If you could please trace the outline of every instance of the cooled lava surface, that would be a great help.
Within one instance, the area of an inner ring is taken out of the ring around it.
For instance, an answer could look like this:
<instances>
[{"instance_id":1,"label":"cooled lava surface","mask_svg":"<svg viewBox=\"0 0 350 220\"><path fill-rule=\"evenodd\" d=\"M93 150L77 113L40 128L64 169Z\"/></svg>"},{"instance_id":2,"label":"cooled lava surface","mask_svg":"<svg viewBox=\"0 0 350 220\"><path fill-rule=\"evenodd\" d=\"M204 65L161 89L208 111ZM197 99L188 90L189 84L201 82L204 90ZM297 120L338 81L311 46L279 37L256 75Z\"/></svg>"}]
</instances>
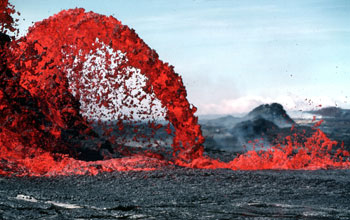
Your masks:
<instances>
[{"instance_id":1,"label":"cooled lava surface","mask_svg":"<svg viewBox=\"0 0 350 220\"><path fill-rule=\"evenodd\" d=\"M106 173L95 176L74 176L50 178L0 178L0 216L4 219L119 219L311 219L350 219L350 187L349 170L288 171L243 171L221 170L204 170L168 167L167 169L147 172L137 172L133 171L125 172Z\"/></svg>"}]
</instances>

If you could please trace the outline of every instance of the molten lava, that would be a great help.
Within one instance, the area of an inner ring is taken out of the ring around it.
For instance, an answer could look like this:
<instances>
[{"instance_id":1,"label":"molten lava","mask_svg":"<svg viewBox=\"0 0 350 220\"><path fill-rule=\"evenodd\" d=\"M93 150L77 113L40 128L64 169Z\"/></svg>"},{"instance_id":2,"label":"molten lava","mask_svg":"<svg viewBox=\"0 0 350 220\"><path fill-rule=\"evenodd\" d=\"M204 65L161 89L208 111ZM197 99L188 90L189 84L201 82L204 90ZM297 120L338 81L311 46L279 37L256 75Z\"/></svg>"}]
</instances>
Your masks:
<instances>
[{"instance_id":1,"label":"molten lava","mask_svg":"<svg viewBox=\"0 0 350 220\"><path fill-rule=\"evenodd\" d=\"M0 16L1 30L0 43L0 175L33 176L45 176L80 174L95 174L102 172L133 170L151 170L171 164L195 168L215 169L220 168L253 170L260 169L297 169L350 168L349 152L340 150L332 154L332 147L337 143L329 140L321 130L316 130L313 136L303 143L294 142L292 137L287 137L287 143L260 152L250 151L227 163L203 156L203 145L204 139L197 119L194 115L196 108L189 104L186 91L180 76L174 72L173 67L159 60L157 53L146 45L136 33L116 19L80 9L64 10L53 16L34 25L25 37L18 39L8 37L7 32L15 32L15 23L11 16L15 11L13 6L6 1L1 1L0 8L2 12ZM162 145L152 139L160 128L172 135L172 158L168 159L158 151L154 153L154 148ZM138 132L142 130L139 123L148 120L147 126L153 131L148 135ZM132 141L141 146L142 150L132 151L127 145ZM127 136L125 132L129 126L133 128L133 137ZM163 118L168 121L167 125L155 122L157 118ZM103 128L100 134L93 129L96 123ZM95 147L91 149L85 147L84 142L94 143ZM125 156L120 158L114 158L117 153ZM143 149L144 145L149 145L150 149Z\"/></svg>"},{"instance_id":2,"label":"molten lava","mask_svg":"<svg viewBox=\"0 0 350 220\"><path fill-rule=\"evenodd\" d=\"M286 137L286 143L270 147L265 150L256 151L252 150L238 156L230 162L226 163L217 160L202 156L191 161L191 163L185 163L181 161L175 161L178 165L187 167L196 168L212 169L223 168L235 170L262 170L266 169L289 170L306 170L329 169L350 169L349 152L341 148L336 150L336 152L332 152L333 147L337 146L337 142L331 140L318 128L311 137L307 138L305 142L300 142L296 139L302 134L296 134Z\"/></svg>"}]
</instances>

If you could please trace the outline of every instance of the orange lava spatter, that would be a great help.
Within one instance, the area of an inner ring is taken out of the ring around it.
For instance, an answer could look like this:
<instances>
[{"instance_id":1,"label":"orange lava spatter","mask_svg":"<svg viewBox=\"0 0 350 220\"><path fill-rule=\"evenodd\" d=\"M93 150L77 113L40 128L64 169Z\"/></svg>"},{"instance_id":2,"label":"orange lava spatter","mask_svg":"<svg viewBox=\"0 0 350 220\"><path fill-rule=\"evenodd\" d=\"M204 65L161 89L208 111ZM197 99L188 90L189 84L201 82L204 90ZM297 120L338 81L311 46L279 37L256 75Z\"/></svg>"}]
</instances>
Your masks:
<instances>
[{"instance_id":1,"label":"orange lava spatter","mask_svg":"<svg viewBox=\"0 0 350 220\"><path fill-rule=\"evenodd\" d=\"M329 140L319 128L305 143L298 143L288 136L286 144L272 147L264 151L249 151L226 163L202 155L204 141L198 119L194 114L197 109L188 102L186 90L180 76L174 71L174 67L159 60L158 54L146 45L144 41L131 29L114 18L79 9L66 10L33 25L25 37L17 39L6 34L16 32L15 21L11 15L15 13L14 7L7 0L0 3L0 96L0 175L13 176L96 175L101 172L136 170L153 170L169 165L209 169L224 168L236 170L277 169L310 169L349 168L349 152L342 149L335 151L331 149L337 143ZM172 137L172 158L166 158L161 153L152 151L153 147L162 147L160 142L151 140L161 128ZM143 133L140 123L146 121L151 130L150 134ZM131 148L126 146L132 142L141 146L141 150L130 152ZM96 149L90 153L85 147L84 142L93 143ZM128 136L124 133L129 127L133 128L133 137ZM93 129L96 124L103 128L100 134ZM163 117L167 124L157 123L155 119ZM114 158L115 152L122 153L122 157Z\"/></svg>"},{"instance_id":2,"label":"orange lava spatter","mask_svg":"<svg viewBox=\"0 0 350 220\"><path fill-rule=\"evenodd\" d=\"M334 150L333 149L337 144L337 142L330 140L320 129L316 129L312 136L307 138L304 142L297 141L298 138L294 138L291 136L286 136L286 144L269 147L267 149L258 151L252 150L238 156L228 163L217 160L204 156L196 158L189 163L186 163L180 160L175 161L176 164L186 167L208 169L215 169L222 168L236 170L264 170L268 169L283 170L306 170L329 169L349 169L350 167L349 152L341 148ZM298 137L299 133L293 136Z\"/></svg>"}]
</instances>

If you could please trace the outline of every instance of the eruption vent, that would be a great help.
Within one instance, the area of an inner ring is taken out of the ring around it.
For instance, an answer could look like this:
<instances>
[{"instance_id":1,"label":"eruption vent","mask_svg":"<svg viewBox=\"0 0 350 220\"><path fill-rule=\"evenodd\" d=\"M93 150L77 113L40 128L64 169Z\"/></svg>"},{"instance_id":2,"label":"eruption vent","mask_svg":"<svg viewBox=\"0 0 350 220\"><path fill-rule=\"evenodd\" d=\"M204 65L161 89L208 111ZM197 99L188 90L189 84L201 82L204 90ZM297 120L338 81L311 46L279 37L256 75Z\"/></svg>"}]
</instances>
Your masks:
<instances>
[{"instance_id":1,"label":"eruption vent","mask_svg":"<svg viewBox=\"0 0 350 220\"><path fill-rule=\"evenodd\" d=\"M26 37L10 42L2 41L2 68L1 74L3 78L1 90L2 111L2 148L6 149L6 153L1 153L6 167L15 155L14 166L25 173L32 172L28 164L23 164L21 160L33 159L44 154L63 166L61 161L74 158L87 160L108 159L119 153L129 156L135 154L125 145L135 145L155 147L160 145L159 140L151 142L156 130L163 129L173 135L172 150L174 156L189 159L201 155L203 139L195 114L196 108L188 104L186 91L179 75L174 72L173 67L159 60L157 53L146 45L133 30L121 24L118 20L91 12L86 13L83 9L74 9L61 12L31 27ZM88 149L83 145L84 139L90 140L103 139L95 144L100 149ZM148 136L136 130L142 130L145 123L152 130ZM132 128L134 132L132 138L124 133ZM93 129L96 125L103 128L101 132ZM7 28L8 19L1 22ZM9 173L2 168L4 175ZM107 149L101 153L101 148ZM94 157L95 153L102 154ZM164 119L168 124L164 125Z\"/></svg>"}]
</instances>

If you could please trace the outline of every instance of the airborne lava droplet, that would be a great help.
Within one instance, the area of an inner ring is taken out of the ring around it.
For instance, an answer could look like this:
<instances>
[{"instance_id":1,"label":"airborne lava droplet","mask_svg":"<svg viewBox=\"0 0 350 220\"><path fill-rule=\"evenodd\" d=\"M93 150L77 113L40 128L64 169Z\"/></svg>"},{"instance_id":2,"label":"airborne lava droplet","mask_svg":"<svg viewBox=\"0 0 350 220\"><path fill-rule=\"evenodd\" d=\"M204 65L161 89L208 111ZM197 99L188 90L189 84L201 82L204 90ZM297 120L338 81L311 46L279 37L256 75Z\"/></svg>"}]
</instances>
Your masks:
<instances>
[{"instance_id":1,"label":"airborne lava droplet","mask_svg":"<svg viewBox=\"0 0 350 220\"><path fill-rule=\"evenodd\" d=\"M242 169L298 169L349 168L349 152L339 149L335 155L330 153L336 142L329 140L321 130L317 129L314 134L303 143L298 143L288 136L286 144L273 147L264 151L250 151L227 163L203 156L203 145L204 139L197 119L194 115L196 108L187 101L187 94L181 78L170 65L159 60L157 53L146 45L144 41L131 29L114 18L79 9L66 10L33 25L25 37L18 39L7 37L6 32L16 32L11 14L15 13L14 7L3 0L0 5L1 14L0 79L0 175L33 176L75 175L128 170L152 170L171 164L195 168L213 169L217 168ZM155 140L156 132L162 130L172 138L172 154L170 158L160 141ZM167 124L155 122L159 119L167 120ZM144 126L149 128L152 132L145 132Z\"/></svg>"}]
</instances>

